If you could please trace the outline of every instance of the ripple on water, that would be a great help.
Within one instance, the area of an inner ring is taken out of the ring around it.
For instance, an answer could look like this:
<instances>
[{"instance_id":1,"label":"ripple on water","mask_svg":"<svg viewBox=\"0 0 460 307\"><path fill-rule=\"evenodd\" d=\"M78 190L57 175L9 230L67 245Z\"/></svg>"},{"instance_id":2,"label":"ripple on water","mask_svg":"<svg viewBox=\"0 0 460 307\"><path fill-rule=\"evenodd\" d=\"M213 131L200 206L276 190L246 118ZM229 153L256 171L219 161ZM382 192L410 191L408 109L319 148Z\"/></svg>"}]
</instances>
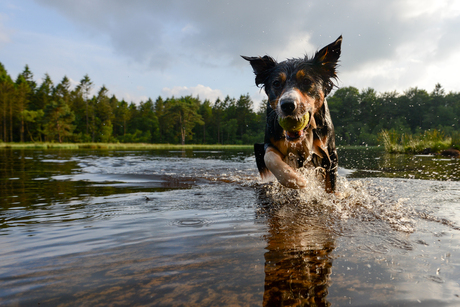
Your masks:
<instances>
[{"instance_id":1,"label":"ripple on water","mask_svg":"<svg viewBox=\"0 0 460 307\"><path fill-rule=\"evenodd\" d=\"M180 219L172 220L171 225L181 227L191 227L198 228L209 225L213 222L211 220L200 218L184 218Z\"/></svg>"}]
</instances>

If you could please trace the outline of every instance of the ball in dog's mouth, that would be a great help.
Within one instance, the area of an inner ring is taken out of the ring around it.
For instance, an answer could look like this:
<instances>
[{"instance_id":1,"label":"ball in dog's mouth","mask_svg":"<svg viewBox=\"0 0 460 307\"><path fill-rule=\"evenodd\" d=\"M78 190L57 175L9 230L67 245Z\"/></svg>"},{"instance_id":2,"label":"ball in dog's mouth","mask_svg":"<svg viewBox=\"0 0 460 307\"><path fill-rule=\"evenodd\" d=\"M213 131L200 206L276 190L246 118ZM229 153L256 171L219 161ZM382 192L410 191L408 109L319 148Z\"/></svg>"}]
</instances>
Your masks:
<instances>
[{"instance_id":1,"label":"ball in dog's mouth","mask_svg":"<svg viewBox=\"0 0 460 307\"><path fill-rule=\"evenodd\" d=\"M304 130L308 125L310 121L310 113L308 112L301 117L287 117L279 118L278 121L280 125L285 131L286 137L290 140L296 140L302 137L304 133Z\"/></svg>"}]
</instances>

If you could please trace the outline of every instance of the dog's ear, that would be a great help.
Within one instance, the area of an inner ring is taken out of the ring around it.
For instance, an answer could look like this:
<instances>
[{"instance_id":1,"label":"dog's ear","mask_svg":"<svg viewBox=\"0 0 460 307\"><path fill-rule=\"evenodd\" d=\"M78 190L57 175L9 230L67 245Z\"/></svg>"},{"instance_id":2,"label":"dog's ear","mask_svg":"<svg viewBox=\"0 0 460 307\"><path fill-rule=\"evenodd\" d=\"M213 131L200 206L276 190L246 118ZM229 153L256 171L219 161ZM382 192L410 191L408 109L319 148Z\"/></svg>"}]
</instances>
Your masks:
<instances>
[{"instance_id":1,"label":"dog's ear","mask_svg":"<svg viewBox=\"0 0 460 307\"><path fill-rule=\"evenodd\" d=\"M337 40L318 51L315 55L312 61L315 65L319 66L322 73L321 73L324 83L326 95L331 91L334 85L332 80L337 78L336 70L338 63L339 58L341 54L342 35Z\"/></svg>"},{"instance_id":2,"label":"dog's ear","mask_svg":"<svg viewBox=\"0 0 460 307\"><path fill-rule=\"evenodd\" d=\"M272 58L266 55L262 57L252 57L242 56L242 58L250 62L250 66L251 65L256 76L255 80L257 87L261 84L265 84L266 81L269 75L272 68L276 66L277 62Z\"/></svg>"},{"instance_id":3,"label":"dog's ear","mask_svg":"<svg viewBox=\"0 0 460 307\"><path fill-rule=\"evenodd\" d=\"M337 40L330 44L326 46L316 53L313 60L317 63L327 67L334 68L334 70L336 66L341 53L341 49L342 37L341 35Z\"/></svg>"}]
</instances>

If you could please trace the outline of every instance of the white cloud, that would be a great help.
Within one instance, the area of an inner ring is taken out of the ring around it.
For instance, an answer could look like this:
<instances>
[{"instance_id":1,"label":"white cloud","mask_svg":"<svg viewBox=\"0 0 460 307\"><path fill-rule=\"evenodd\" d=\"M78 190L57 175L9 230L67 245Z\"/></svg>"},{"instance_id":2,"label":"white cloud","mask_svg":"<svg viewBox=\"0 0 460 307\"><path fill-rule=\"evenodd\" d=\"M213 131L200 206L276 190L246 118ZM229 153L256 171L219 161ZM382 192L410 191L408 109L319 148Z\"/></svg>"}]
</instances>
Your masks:
<instances>
[{"instance_id":1,"label":"white cloud","mask_svg":"<svg viewBox=\"0 0 460 307\"><path fill-rule=\"evenodd\" d=\"M206 99L213 102L219 97L222 99L224 95L222 94L221 90L216 89L212 89L203 85L199 84L194 87L178 86L171 88L166 87L162 89L162 95L169 97L176 96L174 97L179 97L191 95L191 96L196 97L198 96L202 101Z\"/></svg>"},{"instance_id":2,"label":"white cloud","mask_svg":"<svg viewBox=\"0 0 460 307\"><path fill-rule=\"evenodd\" d=\"M129 2L122 0L78 1L64 0L26 0L19 2L9 1L20 7L12 10L4 3L0 5L0 44L3 64L15 76L27 63L38 79L47 71L57 84L64 75L79 80L87 73L95 83L95 91L103 84L119 98L142 100L146 97L195 95L212 101L219 97L236 97L249 92L256 105L266 96L254 84L254 77L249 65L240 55L254 56L268 54L279 61L312 53L343 35L342 55L339 70L340 86L371 87L380 92L406 89L417 86L431 90L436 82L440 82L449 91L460 91L460 85L455 81L460 65L456 55L460 45L460 1L393 0L383 1L296 0L277 2L236 0L231 2L198 0L152 1L142 0Z\"/></svg>"},{"instance_id":3,"label":"white cloud","mask_svg":"<svg viewBox=\"0 0 460 307\"><path fill-rule=\"evenodd\" d=\"M460 13L460 4L456 1L442 1L420 0L406 0L395 3L396 7L396 11L400 13L404 18L412 18L427 17L431 16L438 19L447 18L452 18L457 17Z\"/></svg>"},{"instance_id":4,"label":"white cloud","mask_svg":"<svg viewBox=\"0 0 460 307\"><path fill-rule=\"evenodd\" d=\"M142 101L143 102L145 102L150 98L154 100L156 99L153 97L148 97L144 95L136 96L132 95L132 93L124 92L115 92L114 95L120 100L124 99L125 101L129 103L131 102L138 103Z\"/></svg>"}]
</instances>

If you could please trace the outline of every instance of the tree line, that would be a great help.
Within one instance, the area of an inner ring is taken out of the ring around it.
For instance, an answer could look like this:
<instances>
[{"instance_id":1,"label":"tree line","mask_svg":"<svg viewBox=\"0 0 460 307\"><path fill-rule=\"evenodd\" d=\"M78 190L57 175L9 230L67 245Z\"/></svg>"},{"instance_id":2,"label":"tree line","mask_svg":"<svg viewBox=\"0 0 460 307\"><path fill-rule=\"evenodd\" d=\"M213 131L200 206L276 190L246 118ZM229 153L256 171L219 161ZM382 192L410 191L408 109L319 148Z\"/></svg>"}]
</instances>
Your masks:
<instances>
[{"instance_id":1,"label":"tree line","mask_svg":"<svg viewBox=\"0 0 460 307\"><path fill-rule=\"evenodd\" d=\"M392 131L400 135L422 135L427 131L437 130L447 136L459 135L460 129L459 123L460 115L460 93L452 92L446 93L440 84L436 84L431 93L417 87L408 89L401 94L395 91L390 92L378 93L373 89L369 88L361 91L353 87L339 88L332 97L328 98L328 102L335 129L337 143L345 145L380 145L379 134L383 131Z\"/></svg>"},{"instance_id":2,"label":"tree line","mask_svg":"<svg viewBox=\"0 0 460 307\"><path fill-rule=\"evenodd\" d=\"M248 93L237 98L228 97L211 102L190 96L150 99L139 103L127 102L109 94L109 90L103 85L95 95L91 95L94 85L89 76L85 75L75 87L71 88L70 80L65 76L56 86L47 73L39 84L35 81L33 74L27 65L14 81L0 62L0 142L95 142L197 144L251 144L263 141L265 125L265 101L256 111ZM383 130L415 134L421 134L426 130L437 129L448 135L459 132L460 104L460 93L446 93L438 83L431 93L417 88L412 88L401 94L395 91L379 93L370 88L360 91L352 86L338 89L328 99L329 106L336 133L336 142L341 145L379 145L378 135Z\"/></svg>"},{"instance_id":3,"label":"tree line","mask_svg":"<svg viewBox=\"0 0 460 307\"><path fill-rule=\"evenodd\" d=\"M0 140L4 142L77 142L161 143L182 144L249 144L263 140L265 120L265 108L254 111L254 105L248 94L242 95L237 99L229 97L212 102L208 100L201 101L198 97L186 96L178 98L172 97L164 99L160 96L155 101L148 99L137 104L117 99L104 85L98 90L96 95L91 95L93 83L87 74L73 90L68 77L64 76L60 83L55 85L47 73L40 84L35 83L32 73L27 65L14 81L0 62Z\"/></svg>"}]
</instances>

